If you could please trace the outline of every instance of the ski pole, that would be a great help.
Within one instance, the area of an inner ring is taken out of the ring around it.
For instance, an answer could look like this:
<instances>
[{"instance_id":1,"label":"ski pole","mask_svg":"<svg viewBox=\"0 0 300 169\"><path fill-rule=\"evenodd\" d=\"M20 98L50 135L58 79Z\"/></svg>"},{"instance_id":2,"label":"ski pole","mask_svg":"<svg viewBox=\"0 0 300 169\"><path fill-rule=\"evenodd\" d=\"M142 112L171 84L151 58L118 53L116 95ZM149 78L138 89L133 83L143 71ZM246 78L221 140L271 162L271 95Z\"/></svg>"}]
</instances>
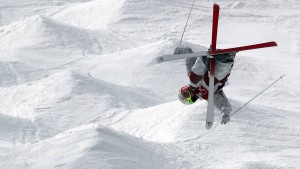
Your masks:
<instances>
[{"instance_id":1,"label":"ski pole","mask_svg":"<svg viewBox=\"0 0 300 169\"><path fill-rule=\"evenodd\" d=\"M189 14L184 28L180 41L179 46L180 46L185 32L189 19L194 6L195 0L193 0L192 6L191 6Z\"/></svg>"},{"instance_id":2,"label":"ski pole","mask_svg":"<svg viewBox=\"0 0 300 169\"><path fill-rule=\"evenodd\" d=\"M273 85L283 78L285 75L284 73L281 77L280 75L280 78L279 78L263 90L250 100L238 109L236 111L229 116L231 117L232 116L248 104L252 101L257 97L262 94L262 93L268 89Z\"/></svg>"}]
</instances>

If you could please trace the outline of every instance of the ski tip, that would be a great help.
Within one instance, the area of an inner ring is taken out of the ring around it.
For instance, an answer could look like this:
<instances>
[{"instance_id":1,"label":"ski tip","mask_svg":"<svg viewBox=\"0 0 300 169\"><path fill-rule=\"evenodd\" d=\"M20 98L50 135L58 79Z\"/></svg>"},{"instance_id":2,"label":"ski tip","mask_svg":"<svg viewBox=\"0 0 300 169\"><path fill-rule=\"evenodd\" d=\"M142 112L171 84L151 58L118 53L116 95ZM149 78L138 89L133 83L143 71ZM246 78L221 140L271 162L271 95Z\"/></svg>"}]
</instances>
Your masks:
<instances>
[{"instance_id":1,"label":"ski tip","mask_svg":"<svg viewBox=\"0 0 300 169\"><path fill-rule=\"evenodd\" d=\"M261 43L263 44L267 46L267 47L278 46L278 45L275 41L271 41L269 42Z\"/></svg>"},{"instance_id":2,"label":"ski tip","mask_svg":"<svg viewBox=\"0 0 300 169\"><path fill-rule=\"evenodd\" d=\"M219 5L215 3L213 7L215 9L219 9L221 7Z\"/></svg>"},{"instance_id":3,"label":"ski tip","mask_svg":"<svg viewBox=\"0 0 300 169\"><path fill-rule=\"evenodd\" d=\"M206 129L211 129L213 125L213 122L206 122L206 126L205 124Z\"/></svg>"},{"instance_id":4,"label":"ski tip","mask_svg":"<svg viewBox=\"0 0 300 169\"><path fill-rule=\"evenodd\" d=\"M157 63L161 63L164 62L164 58L161 56L159 57L157 57L156 60Z\"/></svg>"},{"instance_id":5,"label":"ski tip","mask_svg":"<svg viewBox=\"0 0 300 169\"><path fill-rule=\"evenodd\" d=\"M270 42L275 46L278 46L278 44L274 41Z\"/></svg>"}]
</instances>

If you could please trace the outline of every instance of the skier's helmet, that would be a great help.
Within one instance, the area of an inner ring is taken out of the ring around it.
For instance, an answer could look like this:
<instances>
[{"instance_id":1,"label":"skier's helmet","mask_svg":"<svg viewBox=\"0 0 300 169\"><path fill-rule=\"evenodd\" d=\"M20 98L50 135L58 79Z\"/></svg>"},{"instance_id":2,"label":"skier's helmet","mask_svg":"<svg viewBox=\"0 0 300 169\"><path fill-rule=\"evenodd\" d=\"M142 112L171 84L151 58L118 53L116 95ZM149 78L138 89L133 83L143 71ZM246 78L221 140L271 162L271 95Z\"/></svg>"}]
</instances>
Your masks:
<instances>
[{"instance_id":1,"label":"skier's helmet","mask_svg":"<svg viewBox=\"0 0 300 169\"><path fill-rule=\"evenodd\" d=\"M184 104L188 105L193 104L196 100L192 98L192 94L189 90L189 86L185 86L183 87L179 90L178 97L180 101Z\"/></svg>"}]
</instances>

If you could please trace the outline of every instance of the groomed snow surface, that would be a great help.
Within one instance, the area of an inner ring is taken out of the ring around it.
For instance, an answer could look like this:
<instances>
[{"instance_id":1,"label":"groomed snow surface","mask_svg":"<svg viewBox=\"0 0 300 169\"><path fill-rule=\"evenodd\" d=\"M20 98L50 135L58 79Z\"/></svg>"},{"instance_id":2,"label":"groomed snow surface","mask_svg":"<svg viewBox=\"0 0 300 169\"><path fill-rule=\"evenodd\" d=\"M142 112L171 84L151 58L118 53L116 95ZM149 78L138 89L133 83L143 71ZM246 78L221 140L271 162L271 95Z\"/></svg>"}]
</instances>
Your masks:
<instances>
[{"instance_id":1,"label":"groomed snow surface","mask_svg":"<svg viewBox=\"0 0 300 169\"><path fill-rule=\"evenodd\" d=\"M235 66L229 79L230 85L225 87L225 92L235 110L245 103L283 74L284 78L232 117L232 121L224 126L220 124L220 112L216 111L215 118L216 122L211 130L205 129L206 101L200 101L190 106L182 105L177 99L177 93L180 87L188 83L184 59L160 64L155 63L155 57L166 54L171 54L179 42L192 2L177 0L40 0L0 0L0 169L9 169L155 169L283 169L300 168L300 67L300 3L296 0L241 1L232 0L220 1L196 0L183 40L183 45L192 47L195 52L208 49L211 38L212 3L217 3L221 6L217 48L225 48L271 41L276 41L279 47L241 52L237 54Z\"/></svg>"}]
</instances>

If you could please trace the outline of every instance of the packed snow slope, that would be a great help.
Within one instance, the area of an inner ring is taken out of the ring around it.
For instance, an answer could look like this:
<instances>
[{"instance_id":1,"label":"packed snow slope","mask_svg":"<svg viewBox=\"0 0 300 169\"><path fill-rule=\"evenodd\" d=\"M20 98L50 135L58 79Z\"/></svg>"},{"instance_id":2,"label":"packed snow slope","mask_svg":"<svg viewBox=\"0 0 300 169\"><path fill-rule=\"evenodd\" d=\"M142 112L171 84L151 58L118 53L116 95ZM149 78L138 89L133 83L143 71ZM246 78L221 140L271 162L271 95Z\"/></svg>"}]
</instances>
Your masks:
<instances>
[{"instance_id":1,"label":"packed snow slope","mask_svg":"<svg viewBox=\"0 0 300 169\"><path fill-rule=\"evenodd\" d=\"M300 168L300 81L299 77L300 53L300 4L297 0L241 1L232 0L220 1L196 0L183 40L183 46L189 46L195 51L205 50L210 46L212 11L213 2L221 6L217 48L227 48L276 40L278 47L247 51L237 53L236 61L229 80L230 84L224 90L235 111L284 73L285 77L233 116L231 122L225 125L220 124L220 113L216 110L215 118L216 122L211 130L205 129L206 102L202 100L190 106L182 105L177 99L177 93L180 87L188 83L184 60L158 64L154 61L157 56L171 54L178 45L192 2L176 0L39 0L0 0L0 169L16 168L21 169L60 168L64 169L83 168L120 169L211 169L235 168L239 169L276 168Z\"/></svg>"}]
</instances>

